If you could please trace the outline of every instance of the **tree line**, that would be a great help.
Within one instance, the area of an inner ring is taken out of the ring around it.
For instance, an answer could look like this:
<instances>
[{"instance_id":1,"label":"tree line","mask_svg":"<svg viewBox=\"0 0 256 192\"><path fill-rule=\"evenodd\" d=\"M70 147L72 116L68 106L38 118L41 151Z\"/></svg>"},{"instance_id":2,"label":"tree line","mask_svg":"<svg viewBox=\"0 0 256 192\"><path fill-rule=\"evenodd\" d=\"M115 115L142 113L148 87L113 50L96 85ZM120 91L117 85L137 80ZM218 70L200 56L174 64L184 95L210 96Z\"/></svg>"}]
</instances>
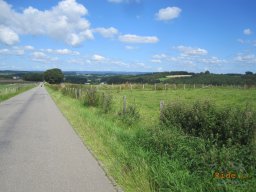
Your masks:
<instances>
[{"instance_id":1,"label":"tree line","mask_svg":"<svg viewBox=\"0 0 256 192\"><path fill-rule=\"evenodd\" d=\"M138 83L145 83L152 84L159 83L182 84L201 84L224 85L256 85L256 74L249 71L244 74L213 74L208 71L203 72L199 73L192 73L184 71L175 71L171 72L149 73L137 75L119 75L109 76L99 75L100 78L94 78L90 83L98 83L100 82L110 84ZM23 75L23 79L27 81L35 81L39 82L41 81L45 81L52 84L57 84L62 82L66 82L78 84L83 84L89 81L86 76L76 75L77 74L71 75L72 74L64 75L60 69L54 68L56 69L50 69L44 72L38 73L32 72L34 73L27 73ZM179 75L187 75L180 77L175 77Z\"/></svg>"}]
</instances>

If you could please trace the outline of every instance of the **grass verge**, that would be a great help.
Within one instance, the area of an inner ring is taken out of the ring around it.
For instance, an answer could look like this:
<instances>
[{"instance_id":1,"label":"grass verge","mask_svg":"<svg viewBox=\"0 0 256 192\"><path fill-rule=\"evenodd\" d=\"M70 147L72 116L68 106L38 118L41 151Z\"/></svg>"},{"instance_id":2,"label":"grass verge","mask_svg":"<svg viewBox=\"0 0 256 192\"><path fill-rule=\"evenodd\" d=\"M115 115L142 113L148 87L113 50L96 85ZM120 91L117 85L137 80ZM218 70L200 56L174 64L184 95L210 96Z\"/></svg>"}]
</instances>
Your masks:
<instances>
[{"instance_id":1,"label":"grass verge","mask_svg":"<svg viewBox=\"0 0 256 192\"><path fill-rule=\"evenodd\" d=\"M223 167L229 168L225 163L231 163L236 160L237 152L241 153L244 149L240 150L235 146L228 148L216 148L210 144L205 139L185 134L180 130L172 126L167 127L154 123L148 119L147 123L142 119L134 124L129 125L120 119L117 113L103 113L98 107L89 107L77 99L65 96L59 91L48 88L49 93L85 144L92 150L94 154L104 165L106 172L113 177L118 184L126 191L227 191L253 191L256 187L255 179L253 173L247 173L237 169L237 172L243 173L243 180L240 178L233 180L219 176L214 177L215 173L220 175L234 170L229 169L225 170L219 170L209 167L208 161L212 161L216 164L224 163ZM230 165L230 167L240 168L239 165ZM226 160L233 160L230 162ZM157 93L151 92L156 95Z\"/></svg>"},{"instance_id":2,"label":"grass verge","mask_svg":"<svg viewBox=\"0 0 256 192\"><path fill-rule=\"evenodd\" d=\"M6 85L0 85L0 102L1 102L17 95L26 91L35 87L37 85L33 84L31 84L21 85L23 86L19 85L8 84Z\"/></svg>"}]
</instances>

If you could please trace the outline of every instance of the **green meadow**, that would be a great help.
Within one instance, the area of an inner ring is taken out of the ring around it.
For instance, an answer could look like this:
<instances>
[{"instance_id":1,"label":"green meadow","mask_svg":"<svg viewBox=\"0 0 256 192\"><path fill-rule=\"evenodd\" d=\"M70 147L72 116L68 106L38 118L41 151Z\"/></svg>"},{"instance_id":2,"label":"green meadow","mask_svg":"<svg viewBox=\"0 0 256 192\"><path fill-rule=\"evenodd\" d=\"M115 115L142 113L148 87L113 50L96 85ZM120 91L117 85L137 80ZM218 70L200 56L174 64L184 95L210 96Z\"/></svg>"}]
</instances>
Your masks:
<instances>
[{"instance_id":1,"label":"green meadow","mask_svg":"<svg viewBox=\"0 0 256 192\"><path fill-rule=\"evenodd\" d=\"M77 133L100 162L107 173L124 191L252 191L256 188L255 171L256 154L255 150L256 110L256 89L245 89L241 87L187 87L181 86L176 88L172 87L158 89L148 85L143 89L141 84L131 87L124 85L83 86L70 84L64 86L49 85L47 89L56 103L72 125ZM164 102L163 107L160 112L160 101ZM124 95L126 99L124 112Z\"/></svg>"},{"instance_id":2,"label":"green meadow","mask_svg":"<svg viewBox=\"0 0 256 192\"><path fill-rule=\"evenodd\" d=\"M0 84L0 102L8 99L12 97L28 90L36 86L35 84L30 84L32 83L27 84L23 84L19 83L20 84Z\"/></svg>"}]
</instances>

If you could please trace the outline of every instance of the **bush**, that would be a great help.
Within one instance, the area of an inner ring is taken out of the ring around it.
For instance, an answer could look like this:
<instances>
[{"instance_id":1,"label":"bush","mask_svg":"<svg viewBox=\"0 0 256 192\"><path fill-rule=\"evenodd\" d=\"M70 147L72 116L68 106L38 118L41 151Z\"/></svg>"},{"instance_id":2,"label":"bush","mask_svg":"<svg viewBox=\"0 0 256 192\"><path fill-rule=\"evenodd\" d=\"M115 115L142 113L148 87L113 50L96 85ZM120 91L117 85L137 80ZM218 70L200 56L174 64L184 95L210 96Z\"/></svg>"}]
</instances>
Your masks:
<instances>
[{"instance_id":1,"label":"bush","mask_svg":"<svg viewBox=\"0 0 256 192\"><path fill-rule=\"evenodd\" d=\"M190 106L186 106L183 104L177 103L173 103L166 106L161 113L160 122L166 126L171 127L175 126L183 130L187 134L194 136L203 138L210 141L219 146L228 145L252 145L255 139L256 125L256 112L248 107L244 109L240 110L228 108L222 109L217 109L217 107L212 104L208 102L197 102Z\"/></svg>"},{"instance_id":2,"label":"bush","mask_svg":"<svg viewBox=\"0 0 256 192\"><path fill-rule=\"evenodd\" d=\"M90 88L92 89L88 89L87 88L86 93L84 100L84 104L88 106L95 106L95 107L99 105L99 96L96 89L94 88Z\"/></svg>"},{"instance_id":3,"label":"bush","mask_svg":"<svg viewBox=\"0 0 256 192\"><path fill-rule=\"evenodd\" d=\"M105 114L106 113L107 113L111 111L112 107L113 99L112 95L111 95L104 93L103 93L101 98L100 99L100 106Z\"/></svg>"},{"instance_id":4,"label":"bush","mask_svg":"<svg viewBox=\"0 0 256 192\"><path fill-rule=\"evenodd\" d=\"M139 110L138 110L136 105L129 105L126 110L126 112L122 111L118 113L121 118L121 120L125 123L129 125L131 125L135 123L140 119L140 115Z\"/></svg>"},{"instance_id":5,"label":"bush","mask_svg":"<svg viewBox=\"0 0 256 192\"><path fill-rule=\"evenodd\" d=\"M170 135L169 131L172 131L178 129L186 134L189 140L194 140L197 138L203 139L205 144L205 150L200 151L196 147L191 148L191 142L185 142L189 150L180 154L174 146L178 144L170 142L163 138L169 138L166 136L158 137L151 142L151 145L165 145L164 151L160 153L168 153L173 159L173 154L177 154L176 158L182 157L185 161L183 162L191 162L191 164L186 166L189 169L210 171L213 170L221 172L233 171L242 174L253 174L255 171L256 163L255 142L256 120L255 111L248 107L239 110L230 108L220 109L208 102L197 102L190 106L185 106L178 103L168 104L163 110L160 117L160 121L162 126L160 130L161 135ZM196 149L196 157L194 154L194 148ZM157 143L157 139L161 140L159 144ZM152 135L156 135L157 133L152 133ZM181 147L182 150L187 148ZM182 156L187 153L189 155ZM181 140L176 143L181 143ZM192 162L190 160L197 160Z\"/></svg>"}]
</instances>

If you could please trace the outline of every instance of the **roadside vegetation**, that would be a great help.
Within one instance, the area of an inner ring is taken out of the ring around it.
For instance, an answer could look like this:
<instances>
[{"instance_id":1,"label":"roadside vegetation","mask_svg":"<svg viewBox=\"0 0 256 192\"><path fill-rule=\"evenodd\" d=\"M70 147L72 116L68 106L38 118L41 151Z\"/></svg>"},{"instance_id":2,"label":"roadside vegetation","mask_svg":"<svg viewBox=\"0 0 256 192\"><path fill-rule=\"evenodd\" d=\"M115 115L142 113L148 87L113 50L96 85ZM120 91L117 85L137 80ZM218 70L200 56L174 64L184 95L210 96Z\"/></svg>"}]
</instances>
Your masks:
<instances>
[{"instance_id":1,"label":"roadside vegetation","mask_svg":"<svg viewBox=\"0 0 256 192\"><path fill-rule=\"evenodd\" d=\"M28 90L36 86L36 84L25 84L19 83L21 84L0 84L0 102L8 99L12 97Z\"/></svg>"},{"instance_id":2,"label":"roadside vegetation","mask_svg":"<svg viewBox=\"0 0 256 192\"><path fill-rule=\"evenodd\" d=\"M190 86L178 85L166 87L162 85L131 85L127 84L121 85L83 86L85 85L64 84L60 85L48 85L48 91L81 138L103 164L105 169L125 191L247 191L254 191L256 187L256 144L256 92L255 88L248 89L243 86L232 88L234 87Z\"/></svg>"}]
</instances>

